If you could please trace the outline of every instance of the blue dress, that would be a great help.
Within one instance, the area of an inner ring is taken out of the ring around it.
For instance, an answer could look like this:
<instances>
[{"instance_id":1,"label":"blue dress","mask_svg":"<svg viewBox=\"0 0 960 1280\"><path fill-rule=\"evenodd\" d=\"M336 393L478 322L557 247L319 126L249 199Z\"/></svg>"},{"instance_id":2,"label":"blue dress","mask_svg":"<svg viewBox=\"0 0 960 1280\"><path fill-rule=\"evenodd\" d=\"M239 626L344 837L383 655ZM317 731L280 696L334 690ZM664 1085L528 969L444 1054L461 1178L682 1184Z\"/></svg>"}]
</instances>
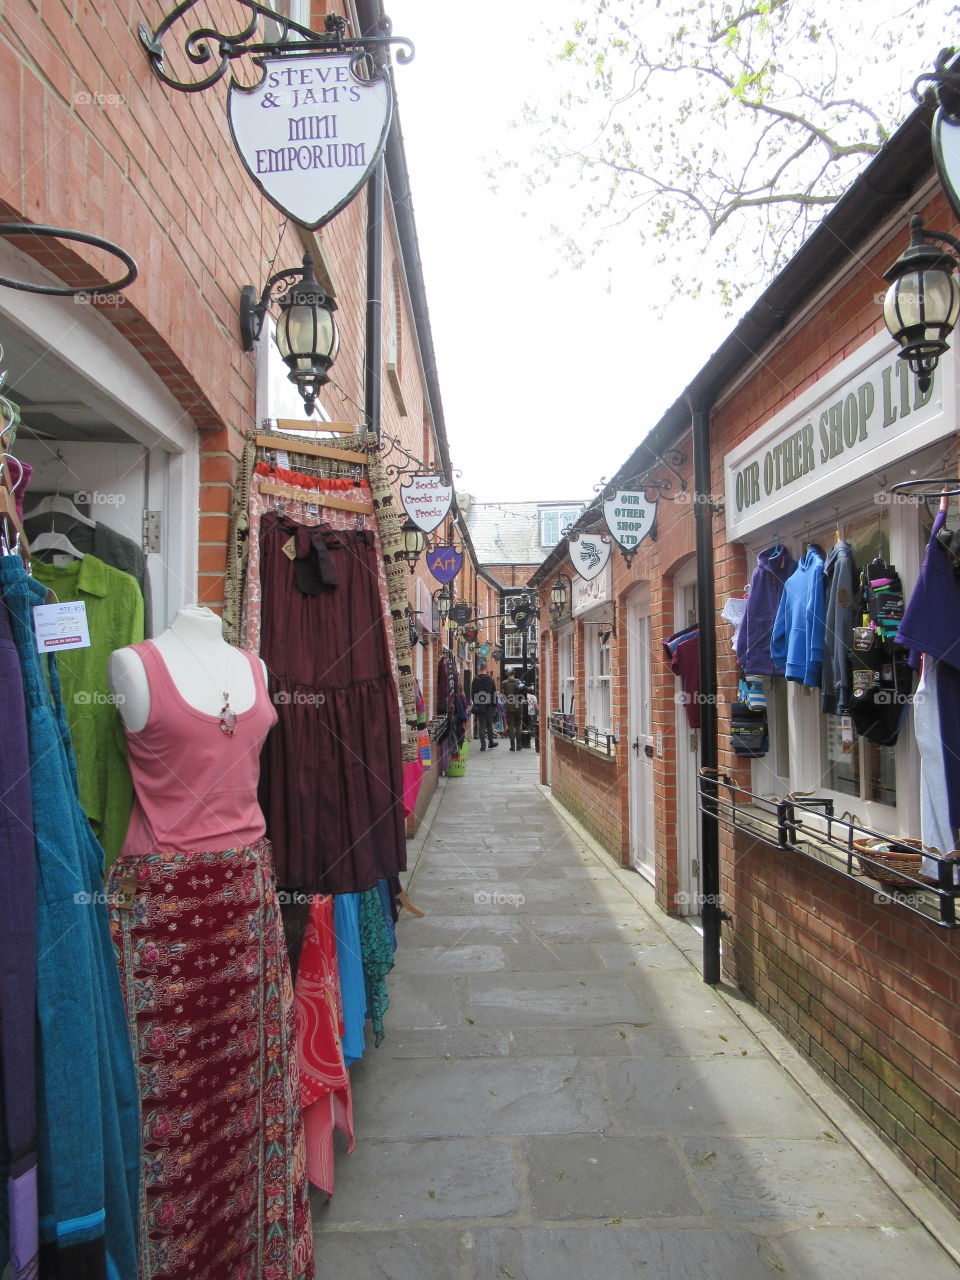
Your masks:
<instances>
[{"instance_id":1,"label":"blue dress","mask_svg":"<svg viewBox=\"0 0 960 1280\"><path fill-rule=\"evenodd\" d=\"M39 1188L41 1274L78 1275L106 1274L112 1280L129 1280L137 1275L137 1236L140 1147L139 1101L123 1002L110 936L103 884L103 853L80 806L76 772L54 659L45 670L36 648L32 624L32 607L46 602L47 589L28 576L18 557L0 557L0 593L7 608L21 665L26 703L36 848Z\"/></svg>"}]
</instances>

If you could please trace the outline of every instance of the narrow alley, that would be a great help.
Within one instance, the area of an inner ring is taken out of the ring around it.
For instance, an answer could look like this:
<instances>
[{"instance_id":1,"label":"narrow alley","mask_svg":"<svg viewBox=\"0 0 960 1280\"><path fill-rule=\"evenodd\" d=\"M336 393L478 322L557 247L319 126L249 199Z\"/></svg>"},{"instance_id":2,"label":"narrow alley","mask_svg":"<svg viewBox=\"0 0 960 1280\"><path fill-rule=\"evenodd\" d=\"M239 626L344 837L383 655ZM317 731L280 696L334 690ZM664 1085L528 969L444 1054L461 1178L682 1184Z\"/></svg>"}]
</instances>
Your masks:
<instances>
[{"instance_id":1,"label":"narrow alley","mask_svg":"<svg viewBox=\"0 0 960 1280\"><path fill-rule=\"evenodd\" d=\"M352 1280L633 1280L742 1280L922 1277L943 1280L960 1276L960 1226L775 1029L730 987L708 988L697 971L700 938L692 928L657 911L640 876L619 868L561 816L539 784L536 752L508 753L505 742L496 752L472 753L465 778L447 780L411 852L408 893L424 918L401 917L384 1042L352 1069L357 1150L337 1160L336 1194L326 1207L315 1201L317 1275L349 1275Z\"/></svg>"}]
</instances>

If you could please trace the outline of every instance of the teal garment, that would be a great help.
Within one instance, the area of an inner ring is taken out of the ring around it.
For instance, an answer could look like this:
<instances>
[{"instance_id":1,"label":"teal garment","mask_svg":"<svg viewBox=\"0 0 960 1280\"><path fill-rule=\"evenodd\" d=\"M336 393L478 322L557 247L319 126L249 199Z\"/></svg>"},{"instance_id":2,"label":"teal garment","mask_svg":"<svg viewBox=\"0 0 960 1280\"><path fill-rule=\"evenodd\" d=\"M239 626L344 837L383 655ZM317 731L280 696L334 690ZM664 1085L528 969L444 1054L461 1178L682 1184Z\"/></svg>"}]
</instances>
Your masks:
<instances>
[{"instance_id":1,"label":"teal garment","mask_svg":"<svg viewBox=\"0 0 960 1280\"><path fill-rule=\"evenodd\" d=\"M118 855L125 840L133 803L133 785L127 760L125 736L108 679L108 659L113 650L143 641L143 598L136 581L130 575L108 566L94 555L87 555L63 568L33 560L33 577L54 592L59 602L84 600L91 642L88 648L64 650L57 659L67 718L79 775L80 801L105 852L108 866Z\"/></svg>"},{"instance_id":2,"label":"teal garment","mask_svg":"<svg viewBox=\"0 0 960 1280\"><path fill-rule=\"evenodd\" d=\"M367 1016L372 1023L375 1035L375 1046L379 1046L384 1037L383 1016L389 1005L386 976L394 966L393 948L383 909L379 888L375 887L359 894L359 920L360 944L367 1004Z\"/></svg>"},{"instance_id":3,"label":"teal garment","mask_svg":"<svg viewBox=\"0 0 960 1280\"><path fill-rule=\"evenodd\" d=\"M345 1065L349 1066L362 1057L365 1049L365 1023L367 1004L364 971L361 952L359 921L359 893L334 895L334 923L344 1027L342 1042Z\"/></svg>"},{"instance_id":4,"label":"teal garment","mask_svg":"<svg viewBox=\"0 0 960 1280\"><path fill-rule=\"evenodd\" d=\"M79 802L77 776L61 696L56 659L37 654L31 608L46 601L46 589L28 576L18 556L0 557L0 593L7 608L23 676L27 716L36 857L37 963L37 1089L39 1166L40 1276L106 1276L114 1280L130 1280L137 1275L137 1234L140 1163L140 1105L124 1005L109 930L102 875L103 855Z\"/></svg>"}]
</instances>

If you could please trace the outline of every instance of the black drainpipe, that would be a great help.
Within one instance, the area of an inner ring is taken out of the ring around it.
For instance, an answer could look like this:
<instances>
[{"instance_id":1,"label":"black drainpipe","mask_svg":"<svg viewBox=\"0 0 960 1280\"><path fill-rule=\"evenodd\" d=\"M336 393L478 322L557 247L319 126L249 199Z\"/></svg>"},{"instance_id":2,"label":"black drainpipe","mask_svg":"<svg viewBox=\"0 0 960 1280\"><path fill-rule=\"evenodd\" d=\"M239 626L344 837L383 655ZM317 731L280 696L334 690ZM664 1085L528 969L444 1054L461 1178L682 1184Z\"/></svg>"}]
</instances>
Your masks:
<instances>
[{"instance_id":1,"label":"black drainpipe","mask_svg":"<svg viewBox=\"0 0 960 1280\"><path fill-rule=\"evenodd\" d=\"M699 633L700 690L703 697L700 708L700 768L715 771L718 761L717 712L715 697L717 690L716 636L714 589L713 520L714 505L711 489L711 463L709 425L709 411L699 397L689 399L692 422L695 528L697 576L697 609ZM720 905L719 834L715 802L716 791L714 771L698 779L698 787L703 798L701 813L701 873L703 944L703 981L714 986L720 981L721 910Z\"/></svg>"},{"instance_id":2,"label":"black drainpipe","mask_svg":"<svg viewBox=\"0 0 960 1280\"><path fill-rule=\"evenodd\" d=\"M375 432L379 442L381 426L381 379L383 256L384 169L385 161L382 155L373 169L367 185L367 226L366 239L367 261L367 297L365 343L365 390L364 407L367 427Z\"/></svg>"}]
</instances>

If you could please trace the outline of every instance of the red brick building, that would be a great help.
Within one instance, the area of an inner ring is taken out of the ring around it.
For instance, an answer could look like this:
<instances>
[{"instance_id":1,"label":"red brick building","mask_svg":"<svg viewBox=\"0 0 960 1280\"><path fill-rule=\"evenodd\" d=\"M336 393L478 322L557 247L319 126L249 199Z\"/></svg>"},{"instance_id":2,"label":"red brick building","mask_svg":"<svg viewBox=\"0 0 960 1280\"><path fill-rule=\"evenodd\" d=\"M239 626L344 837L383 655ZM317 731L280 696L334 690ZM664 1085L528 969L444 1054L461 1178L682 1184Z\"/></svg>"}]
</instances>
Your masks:
<instances>
[{"instance_id":1,"label":"red brick building","mask_svg":"<svg viewBox=\"0 0 960 1280\"><path fill-rule=\"evenodd\" d=\"M335 298L342 345L329 382L320 392L320 417L354 426L364 421L369 213L365 188L332 221L315 233L299 227L262 198L237 156L225 108L229 76L201 93L176 92L157 77L138 34L138 23L153 32L168 10L159 5L68 5L8 5L0 18L0 67L7 97L0 125L0 220L67 228L101 237L123 248L139 264L138 280L118 294L105 287L118 276L117 261L87 245L32 236L0 237L0 275L14 279L88 286L83 299L45 297L0 287L0 341L6 393L22 407L18 454L34 467L32 492L87 496L118 530L139 541L145 512L155 513L148 567L153 593L152 628L159 631L181 606L195 601L222 609L229 521L242 442L262 421L306 416L267 329L251 354L242 349L238 321L241 288L252 284L258 295L270 272L300 265L305 250L313 253L319 279ZM388 138L382 244L380 350L370 354L381 379L380 428L406 451L384 452L387 465L423 464L453 476L402 142L397 123ZM189 31L208 22L226 32L236 27L236 7L212 3L187 16L164 36L164 69L172 77L194 82L210 70L190 65L183 43ZM322 31L326 12L342 14L350 37L372 32L384 13L379 0L342 0L326 7L303 0L277 0L276 11ZM436 584L421 560L410 580L409 602L428 644L415 655L429 709L440 636L427 607ZM471 546L466 538L461 598L476 595ZM235 66L240 82L251 83L256 74L247 57ZM433 540L453 539L456 509Z\"/></svg>"},{"instance_id":2,"label":"red brick building","mask_svg":"<svg viewBox=\"0 0 960 1280\"><path fill-rule=\"evenodd\" d=\"M955 221L934 175L929 146L930 110L922 107L906 122L751 309L658 424L638 424L643 442L615 476L610 489L659 493L655 537L643 540L629 565L614 544L606 569L589 584L576 574L579 541L563 540L533 575L541 604L541 706L555 712L542 756L543 777L563 805L618 859L651 881L659 904L672 913L698 915L704 902L698 772L703 750L696 714L707 704L717 708L720 772L742 791L719 787L723 972L778 1023L933 1186L960 1204L960 1076L957 1071L958 938L950 899L914 884L901 896L841 844L863 826L897 839L920 835L920 771L910 714L895 745L878 745L820 710L819 692L782 678L764 679L769 735L768 753L752 761L735 756L729 734L739 674L724 606L744 594L760 550L781 542L798 560L812 543L829 549L842 536L852 544L860 567L877 555L898 568L907 598L917 578L933 518L925 504L890 492L897 480L957 474L957 338L941 361L930 394L920 394L882 323L883 275L906 246L909 214L919 210L926 226L956 233ZM699 618L701 640L709 627L716 638L716 686L692 689L674 674L663 643L697 622L696 497L713 547L712 616ZM803 830L776 825L796 795L829 799L835 814L857 828L834 828L803 811ZM709 417L709 481L696 489L692 433L697 412ZM607 532L599 501L582 516L577 530L598 536Z\"/></svg>"}]
</instances>

